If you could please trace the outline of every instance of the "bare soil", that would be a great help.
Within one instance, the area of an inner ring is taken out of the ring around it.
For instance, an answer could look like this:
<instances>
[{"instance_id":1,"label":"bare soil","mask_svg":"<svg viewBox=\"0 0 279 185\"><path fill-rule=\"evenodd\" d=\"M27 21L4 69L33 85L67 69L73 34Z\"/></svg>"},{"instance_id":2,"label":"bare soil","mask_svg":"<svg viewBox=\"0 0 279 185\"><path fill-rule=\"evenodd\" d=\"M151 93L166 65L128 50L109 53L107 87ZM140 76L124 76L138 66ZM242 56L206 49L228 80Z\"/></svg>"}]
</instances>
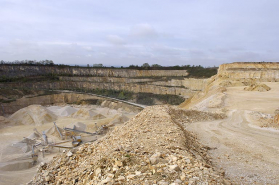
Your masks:
<instances>
[{"instance_id":1,"label":"bare soil","mask_svg":"<svg viewBox=\"0 0 279 185\"><path fill-rule=\"evenodd\" d=\"M40 152L37 164L33 165L31 157L31 151L23 144L19 142L23 140L23 138L33 134L35 128L41 133L48 130L54 126L53 122L45 122L42 124L34 124L34 119L26 119L24 124L16 125L8 122L2 125L0 132L0 185L13 185L24 184L30 181L36 172L39 164L42 162L48 162L55 156L63 151L63 149L53 148L46 153L44 158ZM118 118L125 116L127 120L136 114L134 113L129 113L125 111L106 108L93 105L89 105L83 106L77 105L71 108L68 104L62 107L56 106L48 107L44 107L44 110L51 110L57 115L57 119L54 120L59 128L61 128L81 122L81 123L86 125L86 132L96 132L96 127L98 128L103 125L106 125L115 120L119 123L125 122ZM89 116L82 117L82 116L73 117L73 111L74 109L78 110L83 108L83 112L93 110L97 113L104 115L101 119L94 118ZM49 141L57 143L62 141L58 134L47 134L49 138ZM102 135L98 136L89 136L83 133L82 139L85 143L102 137ZM32 110L26 109L29 115L36 116ZM17 118L21 118L19 114L21 111L26 116L26 111L20 110L17 114ZM61 145L71 146L71 142ZM5 118L6 121L10 119ZM115 126L112 123L111 126Z\"/></svg>"},{"instance_id":2,"label":"bare soil","mask_svg":"<svg viewBox=\"0 0 279 185\"><path fill-rule=\"evenodd\" d=\"M279 131L275 125L269 127L265 126L260 122L251 117L251 112L258 112L269 115L273 115L275 110L279 107L279 83L273 82L268 82L267 85L272 89L266 92L252 91L245 91L243 86L237 87L228 87L226 92L224 92L225 97L222 109L226 110L228 118L222 120L208 121L184 124L186 129L194 132L203 144L211 148L209 153L213 160L214 165L225 172L225 176L231 179L236 184L279 184L279 161L278 157L279 151Z\"/></svg>"}]
</instances>

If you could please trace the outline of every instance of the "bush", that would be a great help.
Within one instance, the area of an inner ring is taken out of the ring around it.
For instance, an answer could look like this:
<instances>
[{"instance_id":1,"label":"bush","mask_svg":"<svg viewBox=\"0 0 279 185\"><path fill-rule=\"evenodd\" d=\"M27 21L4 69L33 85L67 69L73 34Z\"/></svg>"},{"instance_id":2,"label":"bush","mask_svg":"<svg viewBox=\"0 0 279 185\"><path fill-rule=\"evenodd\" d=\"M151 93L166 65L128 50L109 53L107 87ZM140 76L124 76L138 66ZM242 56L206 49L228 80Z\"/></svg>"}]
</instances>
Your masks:
<instances>
[{"instance_id":1,"label":"bush","mask_svg":"<svg viewBox=\"0 0 279 185\"><path fill-rule=\"evenodd\" d=\"M153 105L155 104L154 100L156 99L164 103L165 104L178 105L184 102L185 100L184 98L177 95L173 95L165 94L166 95L161 94L145 93L138 93L136 97L136 102L140 104L149 105Z\"/></svg>"}]
</instances>

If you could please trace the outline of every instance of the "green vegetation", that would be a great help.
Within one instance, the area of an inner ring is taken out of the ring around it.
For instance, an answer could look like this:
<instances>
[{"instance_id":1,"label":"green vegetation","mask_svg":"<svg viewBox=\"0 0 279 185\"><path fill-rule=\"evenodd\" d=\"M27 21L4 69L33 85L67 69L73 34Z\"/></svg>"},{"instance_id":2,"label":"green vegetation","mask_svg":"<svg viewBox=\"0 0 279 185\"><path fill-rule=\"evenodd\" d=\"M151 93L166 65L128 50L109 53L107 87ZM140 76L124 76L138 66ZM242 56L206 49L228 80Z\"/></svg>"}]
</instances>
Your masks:
<instances>
[{"instance_id":1,"label":"green vegetation","mask_svg":"<svg viewBox=\"0 0 279 185\"><path fill-rule=\"evenodd\" d=\"M133 94L133 92L125 91L119 91L111 89L107 90L108 89L100 89L96 88L98 89L86 90L86 92L87 92L99 95L106 96L119 99L124 100L131 100L133 97L134 92ZM84 92L84 90L80 89L77 90L80 91Z\"/></svg>"},{"instance_id":2,"label":"green vegetation","mask_svg":"<svg viewBox=\"0 0 279 185\"><path fill-rule=\"evenodd\" d=\"M158 64L149 65L148 63L144 63L142 66L134 65L130 65L129 67L125 67L121 66L122 67L117 67L111 66L107 67L102 64L94 64L90 67L89 63L85 66L80 66L78 65L72 66L61 64L56 64L51 60L41 60L43 61L30 60L14 61L12 62L0 60L0 65L9 65L38 66L51 66L61 68L70 67L70 68L74 67L83 68L99 68L120 69L126 69L147 70L187 70L189 74L187 77L198 78L208 78L218 73L217 72L218 67L204 67L200 65L197 66L193 65L184 65L178 66L180 65L170 66L162 66ZM76 76L76 75L70 74L57 74L55 75L66 76ZM77 75L78 76L83 76L81 75Z\"/></svg>"},{"instance_id":3,"label":"green vegetation","mask_svg":"<svg viewBox=\"0 0 279 185\"><path fill-rule=\"evenodd\" d=\"M196 66L194 67L190 67L187 69L186 69L188 73L189 73L187 77L198 78L208 78L212 76L217 74L217 72L218 68L205 68L201 66Z\"/></svg>"},{"instance_id":4,"label":"green vegetation","mask_svg":"<svg viewBox=\"0 0 279 185\"><path fill-rule=\"evenodd\" d=\"M81 92L91 93L95 94L123 100L130 101L132 100L139 104L148 105L155 105L156 101L157 100L163 103L164 104L178 105L185 101L186 100L182 97L177 95L163 94L143 93L135 93L128 91L120 91L109 89L110 90L104 89L97 89L99 88L91 90L77 89L72 89L70 90Z\"/></svg>"},{"instance_id":5,"label":"green vegetation","mask_svg":"<svg viewBox=\"0 0 279 185\"><path fill-rule=\"evenodd\" d=\"M54 65L54 62L51 60L42 60L38 61L34 60L24 60L18 61L20 60L11 61L13 62L1 60L0 63L2 65L52 65L50 66Z\"/></svg>"},{"instance_id":6,"label":"green vegetation","mask_svg":"<svg viewBox=\"0 0 279 185\"><path fill-rule=\"evenodd\" d=\"M151 66L150 67L148 63L145 63L145 64L141 66L136 65L131 65L127 68L129 69L146 70L187 70L188 74L189 73L187 77L196 78L208 78L218 73L217 72L218 67L204 67L200 65L196 66L195 65L189 66L191 65L186 65L178 66L180 65L172 66L161 66L158 64L154 64Z\"/></svg>"},{"instance_id":7,"label":"green vegetation","mask_svg":"<svg viewBox=\"0 0 279 185\"><path fill-rule=\"evenodd\" d=\"M0 103L10 103L14 101L16 101L16 99L0 99Z\"/></svg>"},{"instance_id":8,"label":"green vegetation","mask_svg":"<svg viewBox=\"0 0 279 185\"><path fill-rule=\"evenodd\" d=\"M138 93L136 96L136 102L140 104L149 105L154 105L156 99L160 101L165 104L178 105L185 101L185 99L184 98L177 95L162 94L144 93Z\"/></svg>"},{"instance_id":9,"label":"green vegetation","mask_svg":"<svg viewBox=\"0 0 279 185\"><path fill-rule=\"evenodd\" d=\"M33 82L50 81L58 81L59 79L59 77L55 74L45 74L47 75L37 76L20 77L7 77L4 75L0 76L0 82Z\"/></svg>"},{"instance_id":10,"label":"green vegetation","mask_svg":"<svg viewBox=\"0 0 279 185\"><path fill-rule=\"evenodd\" d=\"M2 88L1 90L0 88L0 96L4 97L1 100L0 98L0 103L10 103L17 100L18 99L23 98L21 97L31 98L39 96L43 96L48 95L61 93L56 91L43 90L39 90L21 89L23 88L17 89L6 89Z\"/></svg>"}]
</instances>

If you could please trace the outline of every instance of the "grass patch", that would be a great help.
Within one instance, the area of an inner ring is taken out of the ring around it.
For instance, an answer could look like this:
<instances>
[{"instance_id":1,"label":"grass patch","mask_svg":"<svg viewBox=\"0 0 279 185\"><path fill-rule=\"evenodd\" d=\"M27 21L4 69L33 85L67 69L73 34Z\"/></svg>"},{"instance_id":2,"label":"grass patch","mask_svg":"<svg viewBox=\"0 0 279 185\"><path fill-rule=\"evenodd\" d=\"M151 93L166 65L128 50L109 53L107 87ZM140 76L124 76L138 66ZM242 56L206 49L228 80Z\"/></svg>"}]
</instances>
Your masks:
<instances>
[{"instance_id":1,"label":"grass patch","mask_svg":"<svg viewBox=\"0 0 279 185\"><path fill-rule=\"evenodd\" d=\"M178 105L184 102L186 100L182 97L177 95L163 94L144 93L138 93L136 96L136 103L147 105L154 105L156 99L164 103L164 104L177 105Z\"/></svg>"}]
</instances>

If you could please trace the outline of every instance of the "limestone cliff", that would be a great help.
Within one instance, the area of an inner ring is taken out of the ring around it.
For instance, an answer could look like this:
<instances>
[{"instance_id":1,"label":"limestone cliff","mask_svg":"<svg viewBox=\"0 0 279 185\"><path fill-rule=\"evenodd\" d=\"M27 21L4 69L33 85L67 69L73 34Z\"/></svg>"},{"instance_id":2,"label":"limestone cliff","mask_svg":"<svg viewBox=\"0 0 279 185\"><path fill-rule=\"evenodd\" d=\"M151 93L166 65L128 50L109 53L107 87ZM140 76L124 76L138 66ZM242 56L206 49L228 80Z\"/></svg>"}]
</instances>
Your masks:
<instances>
[{"instance_id":1,"label":"limestone cliff","mask_svg":"<svg viewBox=\"0 0 279 185\"><path fill-rule=\"evenodd\" d=\"M24 83L20 82L6 83L0 83L0 88L19 89L44 89L61 90L66 89L75 90L79 89L84 91L96 89L102 89L122 91L131 91L135 93L142 93L165 94L178 95L187 98L191 97L195 92L203 90L207 82L205 79L201 79L185 78L188 74L186 70L140 70L130 69L96 68L61 66L35 66L13 65L0 65L0 76L11 77L22 77L33 76L30 82L27 78ZM38 76L46 75L48 74L52 74L59 77L59 80L55 79L57 81L41 81L34 79Z\"/></svg>"},{"instance_id":2,"label":"limestone cliff","mask_svg":"<svg viewBox=\"0 0 279 185\"><path fill-rule=\"evenodd\" d=\"M37 90L41 89L48 90L48 89L55 90L65 90L63 89L72 90L76 90L80 89L84 91L95 89L104 89L111 90L111 89L119 91L130 91L135 93L139 93L141 92L145 93L164 94L180 95L186 97L184 98L188 98L194 94L195 92L190 89L188 89L184 87L177 87L161 86L149 84L124 83L110 83L84 82L62 81L58 81L56 82L38 82L32 83L28 82L24 83L10 83L0 84L0 88L6 88L8 87L14 89L18 89L16 88L23 89L37 89Z\"/></svg>"},{"instance_id":3,"label":"limestone cliff","mask_svg":"<svg viewBox=\"0 0 279 185\"><path fill-rule=\"evenodd\" d=\"M231 80L256 79L255 80L264 82L279 81L279 63L275 62L257 62L259 63L251 62L234 62L236 63L224 64L220 65L219 68L217 76L220 78L228 78Z\"/></svg>"},{"instance_id":4,"label":"limestone cliff","mask_svg":"<svg viewBox=\"0 0 279 185\"><path fill-rule=\"evenodd\" d=\"M141 108L130 105L123 102L112 103L114 102L101 97L80 93L58 93L60 94L56 94L41 96L30 97L28 98L24 97L10 103L3 103L1 104L0 115L9 115L23 108L34 104L41 105L46 106L44 105L61 104L70 104L79 102L83 100L99 100L100 102L104 101L109 102L114 106L110 108L117 108L117 105L120 104L123 109L128 109L131 111L137 112L142 109ZM110 104L106 106L110 107Z\"/></svg>"},{"instance_id":5,"label":"limestone cliff","mask_svg":"<svg viewBox=\"0 0 279 185\"><path fill-rule=\"evenodd\" d=\"M0 76L12 77L16 77L35 76L49 74L63 75L82 76L91 76L114 77L123 77L127 78L138 77L149 77L160 76L158 77L167 76L187 76L188 74L186 70L146 70L124 69L102 68L73 67L69 66L34 66L14 65L0 65Z\"/></svg>"},{"instance_id":6,"label":"limestone cliff","mask_svg":"<svg viewBox=\"0 0 279 185\"><path fill-rule=\"evenodd\" d=\"M191 98L187 100L179 106L188 109L207 110L212 109L216 111L219 107L220 109L224 103L223 101L226 95L224 92L226 91L226 87L231 86L244 86L256 84L258 82L279 82L279 62L234 62L236 63L224 64L220 65L218 71L217 75L214 76L207 80L207 84L203 87L205 87L202 91L197 93Z\"/></svg>"}]
</instances>

